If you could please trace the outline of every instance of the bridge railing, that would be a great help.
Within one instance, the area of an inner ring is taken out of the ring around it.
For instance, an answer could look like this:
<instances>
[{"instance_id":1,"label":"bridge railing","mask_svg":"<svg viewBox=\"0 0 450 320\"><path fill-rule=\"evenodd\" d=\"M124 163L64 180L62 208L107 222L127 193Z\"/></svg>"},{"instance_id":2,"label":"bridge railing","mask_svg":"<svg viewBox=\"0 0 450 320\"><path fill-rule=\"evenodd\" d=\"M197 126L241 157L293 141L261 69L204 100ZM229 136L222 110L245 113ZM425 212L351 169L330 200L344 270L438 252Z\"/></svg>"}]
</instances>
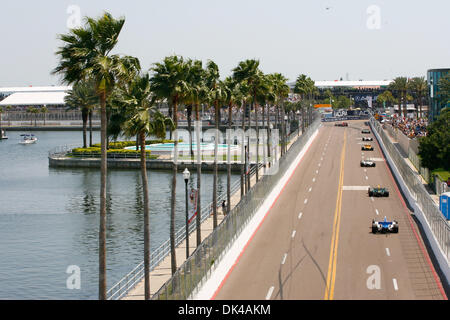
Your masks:
<instances>
[{"instance_id":1,"label":"bridge railing","mask_svg":"<svg viewBox=\"0 0 450 320\"><path fill-rule=\"evenodd\" d=\"M320 118L316 115L315 120L312 124L292 145L289 150L280 160L278 166L274 166L277 170L263 176L260 180L241 200L222 221L216 229L211 233L185 262L180 267L174 275L152 297L153 300L184 300L192 296L195 292L210 275L214 266L220 261L224 254L245 227L269 194L290 166L311 136L320 125Z\"/></svg>"}]
</instances>

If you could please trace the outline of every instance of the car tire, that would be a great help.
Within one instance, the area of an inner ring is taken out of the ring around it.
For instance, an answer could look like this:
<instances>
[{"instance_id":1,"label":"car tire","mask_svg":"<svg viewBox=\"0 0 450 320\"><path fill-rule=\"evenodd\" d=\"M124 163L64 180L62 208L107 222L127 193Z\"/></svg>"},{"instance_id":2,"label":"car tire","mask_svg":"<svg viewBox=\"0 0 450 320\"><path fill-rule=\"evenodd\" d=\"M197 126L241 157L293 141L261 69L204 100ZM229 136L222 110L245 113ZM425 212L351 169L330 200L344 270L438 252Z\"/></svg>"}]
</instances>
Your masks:
<instances>
[{"instance_id":1,"label":"car tire","mask_svg":"<svg viewBox=\"0 0 450 320\"><path fill-rule=\"evenodd\" d=\"M392 232L394 233L398 233L399 229L397 225L396 227L394 227Z\"/></svg>"},{"instance_id":2,"label":"car tire","mask_svg":"<svg viewBox=\"0 0 450 320\"><path fill-rule=\"evenodd\" d=\"M371 197L373 196L373 192L371 191L368 192L370 198Z\"/></svg>"},{"instance_id":3,"label":"car tire","mask_svg":"<svg viewBox=\"0 0 450 320\"><path fill-rule=\"evenodd\" d=\"M378 233L376 232L378 231L376 226L372 226L372 233L374 234Z\"/></svg>"},{"instance_id":4,"label":"car tire","mask_svg":"<svg viewBox=\"0 0 450 320\"><path fill-rule=\"evenodd\" d=\"M385 194L386 197L389 197L389 191L386 191Z\"/></svg>"}]
</instances>

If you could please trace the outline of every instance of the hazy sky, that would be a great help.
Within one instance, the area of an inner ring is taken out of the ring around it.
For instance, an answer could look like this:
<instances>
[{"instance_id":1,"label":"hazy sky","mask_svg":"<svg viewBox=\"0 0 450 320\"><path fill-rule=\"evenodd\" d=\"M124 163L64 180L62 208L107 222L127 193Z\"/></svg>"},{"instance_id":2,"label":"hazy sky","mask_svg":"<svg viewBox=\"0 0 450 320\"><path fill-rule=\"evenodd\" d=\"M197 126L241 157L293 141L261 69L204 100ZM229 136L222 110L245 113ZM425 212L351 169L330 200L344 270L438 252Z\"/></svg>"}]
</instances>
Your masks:
<instances>
[{"instance_id":1,"label":"hazy sky","mask_svg":"<svg viewBox=\"0 0 450 320\"><path fill-rule=\"evenodd\" d=\"M79 8L82 16L98 16L105 10L110 12L116 17L123 16L127 19L115 53L137 56L146 70L167 55L176 54L203 60L212 59L219 65L222 77L227 76L239 61L249 58L258 58L265 73L280 72L293 81L301 72L316 80L333 80L341 78L372 80L392 79L397 76L426 76L426 70L431 68L450 67L450 0L221 0L167 0L163 1L113 0L73 0L69 1L55 0L26 1L22 0L2 0L0 26L1 43L0 58L0 86L59 85L59 79L49 73L57 65L57 58L54 53L59 44L56 34L68 32L68 25L74 16L67 11L72 4Z\"/></svg>"}]
</instances>

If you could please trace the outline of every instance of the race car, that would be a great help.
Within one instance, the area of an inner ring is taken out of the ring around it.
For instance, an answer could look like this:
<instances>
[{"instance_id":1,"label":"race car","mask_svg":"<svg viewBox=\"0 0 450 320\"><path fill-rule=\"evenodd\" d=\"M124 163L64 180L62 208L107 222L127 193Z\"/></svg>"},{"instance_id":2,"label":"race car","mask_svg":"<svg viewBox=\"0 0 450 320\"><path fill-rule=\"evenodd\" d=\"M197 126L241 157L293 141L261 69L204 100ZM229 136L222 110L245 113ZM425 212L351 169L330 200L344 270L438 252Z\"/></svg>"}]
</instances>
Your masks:
<instances>
[{"instance_id":1,"label":"race car","mask_svg":"<svg viewBox=\"0 0 450 320\"><path fill-rule=\"evenodd\" d=\"M348 123L347 122L343 122L341 123L336 123L335 126L344 127L348 127Z\"/></svg>"},{"instance_id":2,"label":"race car","mask_svg":"<svg viewBox=\"0 0 450 320\"><path fill-rule=\"evenodd\" d=\"M389 197L389 192L387 188L382 188L379 186L373 188L369 187L368 192L369 197L373 197L371 196L378 197Z\"/></svg>"},{"instance_id":3,"label":"race car","mask_svg":"<svg viewBox=\"0 0 450 320\"><path fill-rule=\"evenodd\" d=\"M362 141L373 141L373 138L371 137L362 137Z\"/></svg>"},{"instance_id":4,"label":"race car","mask_svg":"<svg viewBox=\"0 0 450 320\"><path fill-rule=\"evenodd\" d=\"M370 134L371 133L370 130L366 129L364 129L360 132L363 134Z\"/></svg>"},{"instance_id":5,"label":"race car","mask_svg":"<svg viewBox=\"0 0 450 320\"><path fill-rule=\"evenodd\" d=\"M392 233L398 233L399 227L398 222L394 220L392 221L387 221L387 220L386 216L383 221L378 221L372 220L372 233L375 234L378 232L383 233L391 232Z\"/></svg>"},{"instance_id":6,"label":"race car","mask_svg":"<svg viewBox=\"0 0 450 320\"><path fill-rule=\"evenodd\" d=\"M360 166L363 167L375 167L376 165L374 161L367 160L363 160L360 162Z\"/></svg>"},{"instance_id":7,"label":"race car","mask_svg":"<svg viewBox=\"0 0 450 320\"><path fill-rule=\"evenodd\" d=\"M361 150L364 151L373 151L374 149L370 144L366 144L362 146Z\"/></svg>"}]
</instances>

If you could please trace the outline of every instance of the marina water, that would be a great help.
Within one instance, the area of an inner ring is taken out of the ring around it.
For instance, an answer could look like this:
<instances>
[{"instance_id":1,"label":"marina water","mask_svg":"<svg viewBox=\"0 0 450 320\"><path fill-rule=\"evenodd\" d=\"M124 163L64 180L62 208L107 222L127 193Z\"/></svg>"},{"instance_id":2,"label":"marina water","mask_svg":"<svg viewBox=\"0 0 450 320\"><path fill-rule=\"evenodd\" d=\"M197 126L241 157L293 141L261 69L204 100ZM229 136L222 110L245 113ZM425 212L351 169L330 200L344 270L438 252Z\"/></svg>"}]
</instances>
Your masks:
<instances>
[{"instance_id":1,"label":"marina water","mask_svg":"<svg viewBox=\"0 0 450 320\"><path fill-rule=\"evenodd\" d=\"M100 175L100 169L57 169L48 167L48 151L58 146L75 144L82 145L82 133L77 131L52 131L32 132L40 139L34 145L19 145L20 137L24 132L8 131L9 140L0 141L0 299L98 299L98 242ZM109 169L107 191L107 275L108 289L143 260L143 204L140 171ZM169 238L171 179L171 171L149 171L151 248L155 249ZM184 226L185 216L185 183L180 172L177 183L176 230ZM202 173L202 206L212 202L212 173ZM66 273L69 266L79 266L81 278L81 289L68 289L67 281L71 274ZM218 193L226 191L226 172L221 172L218 181ZM193 171L189 186L196 187L196 175ZM94 132L94 143L99 141L99 132ZM238 179L239 175L232 174L232 183Z\"/></svg>"}]
</instances>

